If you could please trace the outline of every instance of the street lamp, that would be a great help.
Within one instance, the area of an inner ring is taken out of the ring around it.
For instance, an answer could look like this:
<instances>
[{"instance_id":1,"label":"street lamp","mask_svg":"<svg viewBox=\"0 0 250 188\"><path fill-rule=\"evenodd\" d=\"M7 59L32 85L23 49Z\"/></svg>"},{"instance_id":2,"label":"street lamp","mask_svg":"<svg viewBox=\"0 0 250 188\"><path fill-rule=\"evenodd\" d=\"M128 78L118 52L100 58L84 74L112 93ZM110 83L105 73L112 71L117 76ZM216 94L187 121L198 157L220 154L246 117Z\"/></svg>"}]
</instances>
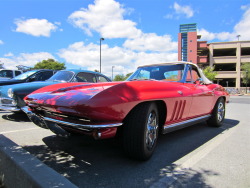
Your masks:
<instances>
[{"instance_id":1,"label":"street lamp","mask_svg":"<svg viewBox=\"0 0 250 188\"><path fill-rule=\"evenodd\" d=\"M104 38L100 38L100 74L101 72L101 41L105 39Z\"/></svg>"},{"instance_id":2,"label":"street lamp","mask_svg":"<svg viewBox=\"0 0 250 188\"><path fill-rule=\"evenodd\" d=\"M238 40L239 42L239 38L241 37L241 35L237 35Z\"/></svg>"},{"instance_id":3,"label":"street lamp","mask_svg":"<svg viewBox=\"0 0 250 188\"><path fill-rule=\"evenodd\" d=\"M112 82L113 80L113 70L115 66L112 66Z\"/></svg>"},{"instance_id":4,"label":"street lamp","mask_svg":"<svg viewBox=\"0 0 250 188\"><path fill-rule=\"evenodd\" d=\"M248 93L247 89L248 85L248 70L246 70L246 95Z\"/></svg>"}]
</instances>

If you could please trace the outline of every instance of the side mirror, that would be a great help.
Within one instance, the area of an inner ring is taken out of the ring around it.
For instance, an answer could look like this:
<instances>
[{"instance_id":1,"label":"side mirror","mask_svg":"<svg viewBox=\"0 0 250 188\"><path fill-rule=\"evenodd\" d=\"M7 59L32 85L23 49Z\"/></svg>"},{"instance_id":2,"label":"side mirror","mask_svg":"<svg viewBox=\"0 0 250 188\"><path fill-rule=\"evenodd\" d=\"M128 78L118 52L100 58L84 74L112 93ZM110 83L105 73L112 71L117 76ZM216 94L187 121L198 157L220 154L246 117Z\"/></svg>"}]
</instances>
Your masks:
<instances>
[{"instance_id":1,"label":"side mirror","mask_svg":"<svg viewBox=\"0 0 250 188\"><path fill-rule=\"evenodd\" d=\"M203 83L202 79L200 78L198 78L194 83L198 85L202 85Z\"/></svg>"}]
</instances>

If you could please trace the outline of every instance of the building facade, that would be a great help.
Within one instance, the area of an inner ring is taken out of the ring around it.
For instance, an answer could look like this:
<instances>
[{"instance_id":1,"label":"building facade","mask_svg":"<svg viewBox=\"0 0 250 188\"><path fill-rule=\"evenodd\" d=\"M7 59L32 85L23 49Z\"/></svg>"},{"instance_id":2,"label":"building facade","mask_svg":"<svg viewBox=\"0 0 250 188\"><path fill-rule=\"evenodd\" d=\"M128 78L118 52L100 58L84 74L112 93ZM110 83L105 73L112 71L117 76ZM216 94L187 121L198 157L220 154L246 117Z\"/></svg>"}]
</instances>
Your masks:
<instances>
[{"instance_id":1,"label":"building facade","mask_svg":"<svg viewBox=\"0 0 250 188\"><path fill-rule=\"evenodd\" d=\"M217 82L226 87L235 87L237 88L244 87L242 80L243 75L242 74L241 65L245 63L250 63L250 41L232 41L230 42L222 42L210 43L209 46L209 65L211 66L215 66L215 71L217 71L218 75L216 76Z\"/></svg>"},{"instance_id":2,"label":"building facade","mask_svg":"<svg viewBox=\"0 0 250 188\"><path fill-rule=\"evenodd\" d=\"M197 35L197 31L196 24L180 24L180 33L178 33L178 61L187 61L192 62L196 64L200 67L211 66L215 67L214 72L215 70L218 74L215 81L225 87L232 87L240 89L240 87L244 87L242 80L243 75L242 74L241 65L245 63L250 63L250 41L239 41L223 42L207 43L207 41L199 41L196 39L200 39L201 35Z\"/></svg>"}]
</instances>

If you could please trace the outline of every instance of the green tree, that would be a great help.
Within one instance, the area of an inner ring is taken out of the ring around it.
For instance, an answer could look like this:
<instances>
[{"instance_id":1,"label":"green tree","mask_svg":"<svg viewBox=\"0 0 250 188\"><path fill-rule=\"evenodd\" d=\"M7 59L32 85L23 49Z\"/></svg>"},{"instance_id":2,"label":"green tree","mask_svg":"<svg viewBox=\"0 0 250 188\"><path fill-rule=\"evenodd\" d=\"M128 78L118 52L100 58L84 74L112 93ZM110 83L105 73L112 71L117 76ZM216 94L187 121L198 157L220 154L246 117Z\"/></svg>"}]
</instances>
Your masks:
<instances>
[{"instance_id":1,"label":"green tree","mask_svg":"<svg viewBox=\"0 0 250 188\"><path fill-rule=\"evenodd\" d=\"M59 70L66 69L65 64L66 63L61 63L57 61L56 61L53 59L47 59L49 60L44 60L40 62L37 63L34 67L34 69L44 69Z\"/></svg>"},{"instance_id":2,"label":"green tree","mask_svg":"<svg viewBox=\"0 0 250 188\"><path fill-rule=\"evenodd\" d=\"M250 81L250 62L242 64L241 68L243 76L243 82L244 84L248 84Z\"/></svg>"},{"instance_id":3,"label":"green tree","mask_svg":"<svg viewBox=\"0 0 250 188\"><path fill-rule=\"evenodd\" d=\"M128 73L128 75L127 73L125 77L123 74L119 74L115 76L114 81L123 81L127 79L131 74L134 74L132 73Z\"/></svg>"},{"instance_id":4,"label":"green tree","mask_svg":"<svg viewBox=\"0 0 250 188\"><path fill-rule=\"evenodd\" d=\"M126 74L125 79L126 79L131 75L133 74L133 72L131 73Z\"/></svg>"},{"instance_id":5,"label":"green tree","mask_svg":"<svg viewBox=\"0 0 250 188\"><path fill-rule=\"evenodd\" d=\"M114 81L123 81L127 78L122 74L119 74L115 76Z\"/></svg>"},{"instance_id":6,"label":"green tree","mask_svg":"<svg viewBox=\"0 0 250 188\"><path fill-rule=\"evenodd\" d=\"M218 73L214 71L214 68L216 67L212 66L214 67L208 66L204 68L203 71L204 75L210 80L212 81L216 79L215 78Z\"/></svg>"}]
</instances>

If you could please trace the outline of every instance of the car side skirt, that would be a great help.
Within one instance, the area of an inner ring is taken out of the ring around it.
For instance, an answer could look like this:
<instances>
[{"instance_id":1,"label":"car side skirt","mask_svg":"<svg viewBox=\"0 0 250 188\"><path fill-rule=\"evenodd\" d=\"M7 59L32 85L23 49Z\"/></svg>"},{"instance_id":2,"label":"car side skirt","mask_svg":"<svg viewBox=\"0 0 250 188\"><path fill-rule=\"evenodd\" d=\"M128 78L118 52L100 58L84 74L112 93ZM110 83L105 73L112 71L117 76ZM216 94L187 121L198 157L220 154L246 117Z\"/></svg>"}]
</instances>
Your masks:
<instances>
[{"instance_id":1,"label":"car side skirt","mask_svg":"<svg viewBox=\"0 0 250 188\"><path fill-rule=\"evenodd\" d=\"M198 123L208 120L211 116L210 114L208 115L206 115L184 121L172 124L170 124L164 125L164 127L162 133L164 134L175 131L179 129L181 129Z\"/></svg>"}]
</instances>

